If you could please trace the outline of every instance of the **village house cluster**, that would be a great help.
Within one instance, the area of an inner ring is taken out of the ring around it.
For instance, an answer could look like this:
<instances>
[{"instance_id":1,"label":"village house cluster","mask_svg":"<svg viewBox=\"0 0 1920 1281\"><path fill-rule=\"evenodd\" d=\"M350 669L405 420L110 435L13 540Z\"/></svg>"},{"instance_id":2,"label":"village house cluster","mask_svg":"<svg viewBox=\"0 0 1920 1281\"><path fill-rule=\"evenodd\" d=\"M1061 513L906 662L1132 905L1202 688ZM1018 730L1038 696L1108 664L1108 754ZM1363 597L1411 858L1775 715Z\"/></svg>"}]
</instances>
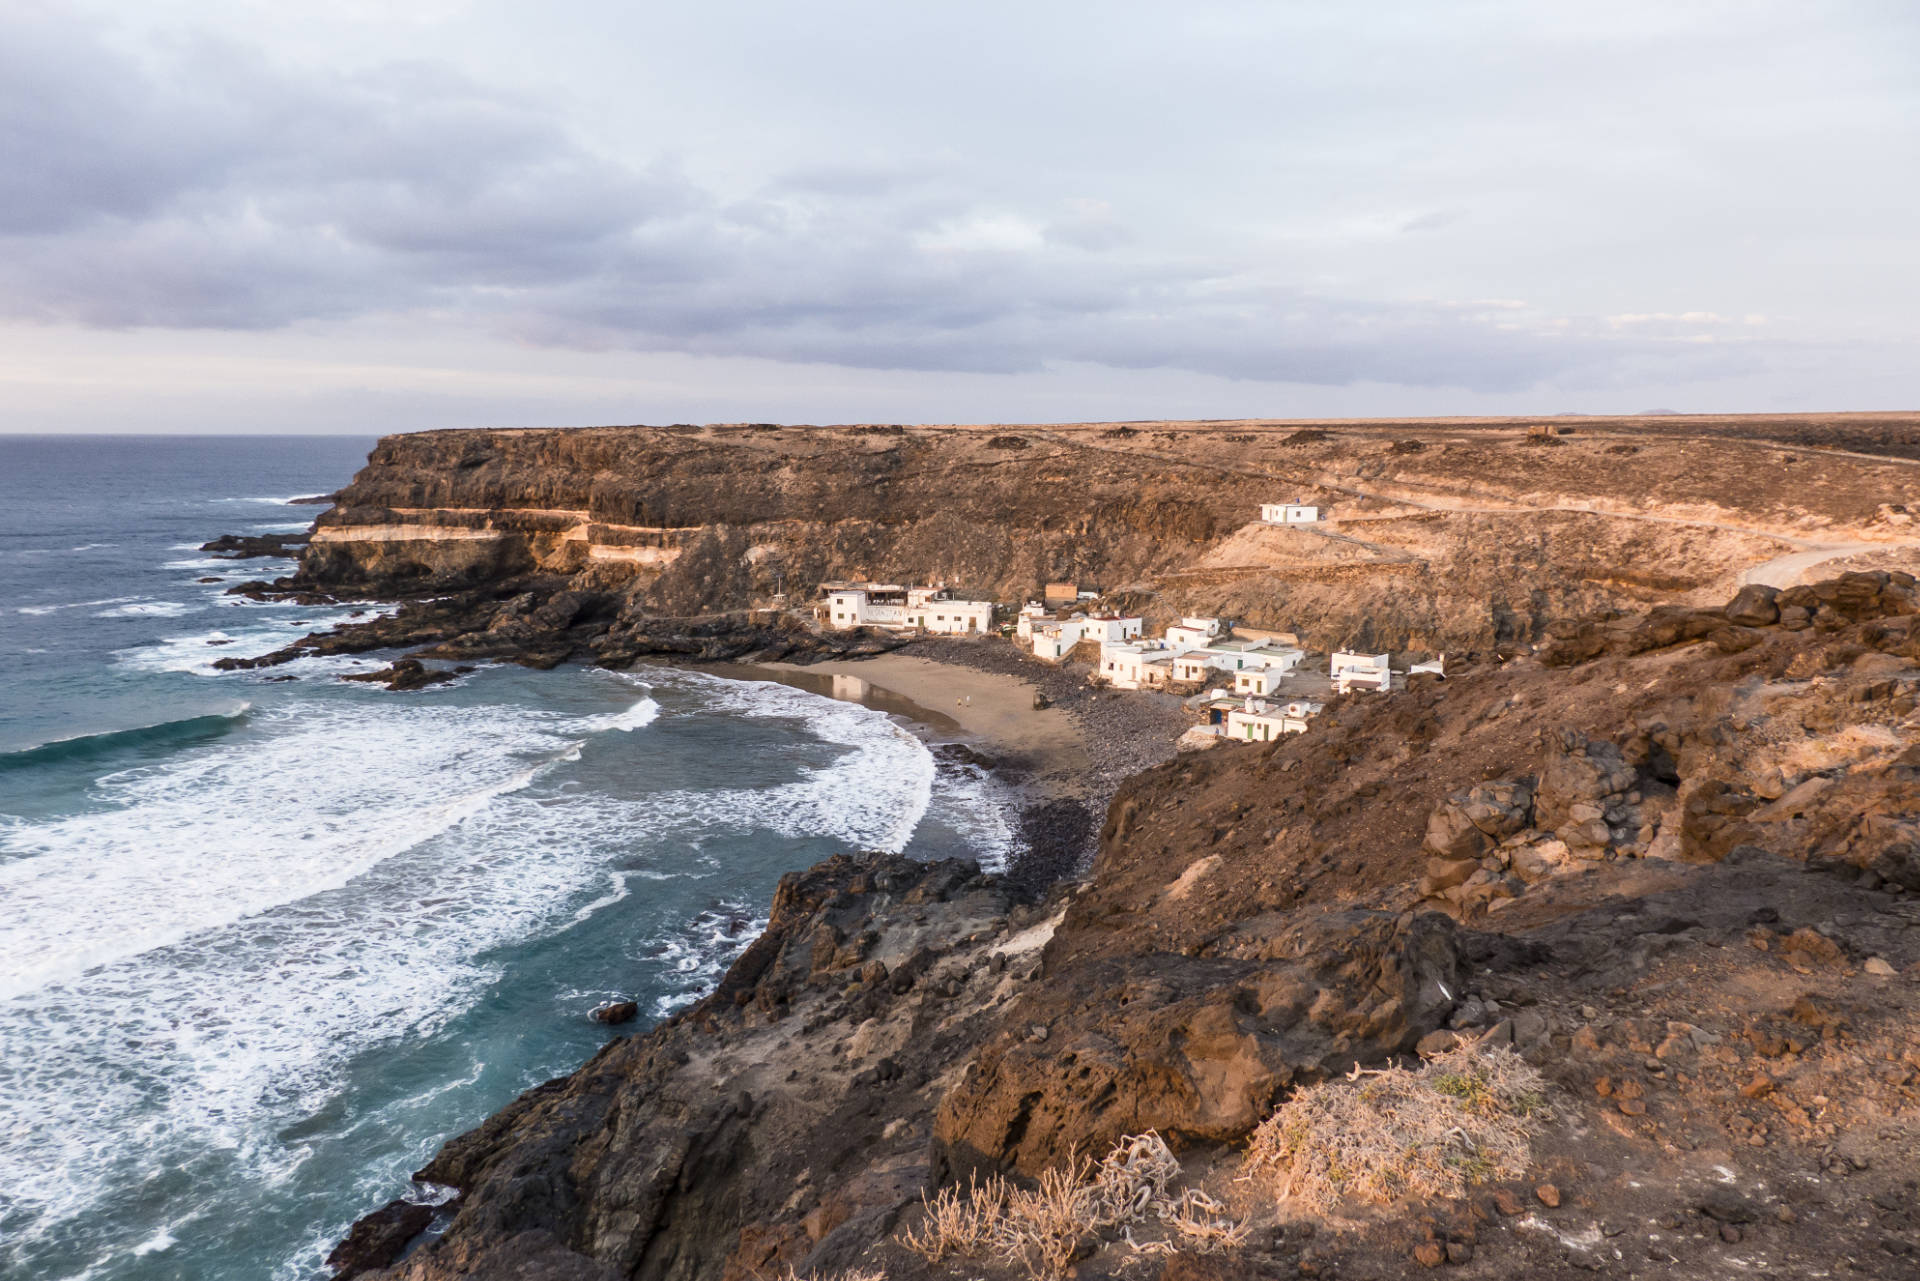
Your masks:
<instances>
[{"instance_id":1,"label":"village house cluster","mask_svg":"<svg viewBox=\"0 0 1920 1281\"><path fill-rule=\"evenodd\" d=\"M1189 732L1203 742L1216 738L1270 742L1282 735L1303 732L1322 707L1313 694L1364 690L1387 693L1417 673L1444 677L1444 656L1394 672L1389 654L1334 650L1324 676L1303 670L1308 656L1291 633L1236 628L1228 619L1185 616L1154 638L1145 637L1142 616L1099 611L1100 591L1073 583L1048 583L1040 600L1026 602L1013 619L1012 640L1047 662L1061 663L1081 647L1094 664L1093 681L1120 690L1194 691L1186 702L1200 722ZM967 596L941 583L928 586L844 582L823 584L825 600L817 611L823 624L836 629L871 627L946 635L981 635L995 631L995 601ZM1321 507L1299 503L1269 503L1260 508L1263 523L1285 526L1314 525L1326 518Z\"/></svg>"}]
</instances>

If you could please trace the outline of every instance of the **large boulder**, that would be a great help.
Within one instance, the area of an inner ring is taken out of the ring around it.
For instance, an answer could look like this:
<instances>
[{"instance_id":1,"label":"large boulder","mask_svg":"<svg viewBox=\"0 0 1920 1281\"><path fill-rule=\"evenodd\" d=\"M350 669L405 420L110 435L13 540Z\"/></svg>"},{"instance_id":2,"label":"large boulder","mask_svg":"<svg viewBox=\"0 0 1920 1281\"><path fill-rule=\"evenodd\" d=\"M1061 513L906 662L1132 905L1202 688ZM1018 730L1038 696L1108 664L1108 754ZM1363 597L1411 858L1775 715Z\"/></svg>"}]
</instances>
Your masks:
<instances>
[{"instance_id":1,"label":"large boulder","mask_svg":"<svg viewBox=\"0 0 1920 1281\"><path fill-rule=\"evenodd\" d=\"M1723 610L1728 622L1745 627L1764 627L1779 621L1780 609L1776 599L1780 594L1778 588L1765 584L1756 583L1743 586Z\"/></svg>"},{"instance_id":2,"label":"large boulder","mask_svg":"<svg viewBox=\"0 0 1920 1281\"><path fill-rule=\"evenodd\" d=\"M1066 963L1035 985L1008 1014L1002 1028L940 1104L934 1129L935 1179L963 1178L971 1171L1005 1168L1032 1175L1085 1152L1101 1152L1126 1134L1157 1130L1172 1141L1233 1142L1251 1132L1291 1086L1410 1051L1419 1038L1442 1025L1459 990L1460 951L1452 922L1436 912L1404 919L1386 913L1351 910L1274 928L1250 920L1200 956L1157 954Z\"/></svg>"},{"instance_id":3,"label":"large boulder","mask_svg":"<svg viewBox=\"0 0 1920 1281\"><path fill-rule=\"evenodd\" d=\"M1591 739L1577 730L1560 730L1550 736L1548 753L1535 799L1535 821L1541 829L1550 831L1578 857L1599 858L1618 841L1630 839L1640 824L1635 802L1631 797L1638 775L1615 743Z\"/></svg>"},{"instance_id":4,"label":"large boulder","mask_svg":"<svg viewBox=\"0 0 1920 1281\"><path fill-rule=\"evenodd\" d=\"M1534 794L1530 784L1523 781L1501 781L1484 783L1450 795L1430 813L1423 848L1436 860L1453 861L1478 858L1500 840L1526 829L1531 822Z\"/></svg>"}]
</instances>

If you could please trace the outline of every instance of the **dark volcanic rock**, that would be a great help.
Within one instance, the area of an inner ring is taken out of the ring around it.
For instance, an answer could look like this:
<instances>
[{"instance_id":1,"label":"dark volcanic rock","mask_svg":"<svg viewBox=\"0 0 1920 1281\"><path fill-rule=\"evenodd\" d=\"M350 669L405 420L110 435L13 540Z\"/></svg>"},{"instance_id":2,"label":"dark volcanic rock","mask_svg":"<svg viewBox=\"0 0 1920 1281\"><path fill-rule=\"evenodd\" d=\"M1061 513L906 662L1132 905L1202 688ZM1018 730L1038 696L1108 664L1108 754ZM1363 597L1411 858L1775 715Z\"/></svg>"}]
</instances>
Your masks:
<instances>
[{"instance_id":1,"label":"dark volcanic rock","mask_svg":"<svg viewBox=\"0 0 1920 1281\"><path fill-rule=\"evenodd\" d=\"M637 1003L632 1001L610 1002L593 1010L590 1016L594 1021L610 1025L620 1025L631 1021L637 1017L639 1010Z\"/></svg>"},{"instance_id":2,"label":"dark volcanic rock","mask_svg":"<svg viewBox=\"0 0 1920 1281\"><path fill-rule=\"evenodd\" d=\"M279 533L258 535L223 535L202 545L200 550L224 559L240 559L264 557L297 558L309 544L310 535L306 533L292 534Z\"/></svg>"},{"instance_id":3,"label":"dark volcanic rock","mask_svg":"<svg viewBox=\"0 0 1920 1281\"><path fill-rule=\"evenodd\" d=\"M364 1273L387 1267L398 1260L410 1242L430 1225L436 1212L433 1207L397 1199L355 1221L346 1237L327 1256L326 1263L334 1270L334 1281L347 1281Z\"/></svg>"},{"instance_id":4,"label":"dark volcanic rock","mask_svg":"<svg viewBox=\"0 0 1920 1281\"><path fill-rule=\"evenodd\" d=\"M402 692L415 690L456 679L456 672L429 668L416 659L403 658L383 669L365 673L344 675L339 678L344 681L383 684L391 691Z\"/></svg>"},{"instance_id":5,"label":"dark volcanic rock","mask_svg":"<svg viewBox=\"0 0 1920 1281\"><path fill-rule=\"evenodd\" d=\"M1123 1136L1153 1130L1173 1140L1228 1142L1242 1138L1267 1116L1288 1087L1408 1050L1447 1017L1459 989L1460 955L1451 920L1434 913L1401 922L1390 914L1354 912L1295 922L1248 920L1206 956L1157 954L1080 962L1058 940L1050 949L1045 980L1029 989L1007 1020L1013 1031L991 1042L941 1105L934 1131L940 1174L949 1179L983 1167L1035 1174L1066 1161L1075 1151L1104 1151Z\"/></svg>"}]
</instances>

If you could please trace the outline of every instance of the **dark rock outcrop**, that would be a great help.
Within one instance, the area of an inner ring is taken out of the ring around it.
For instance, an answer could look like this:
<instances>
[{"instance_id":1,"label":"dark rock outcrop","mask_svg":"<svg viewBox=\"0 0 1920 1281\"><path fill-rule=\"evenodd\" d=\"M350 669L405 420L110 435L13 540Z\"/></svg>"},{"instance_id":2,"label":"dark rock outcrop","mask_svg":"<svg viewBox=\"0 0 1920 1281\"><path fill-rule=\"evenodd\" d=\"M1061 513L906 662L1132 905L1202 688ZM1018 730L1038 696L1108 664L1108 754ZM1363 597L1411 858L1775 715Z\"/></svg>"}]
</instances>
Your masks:
<instances>
[{"instance_id":1,"label":"dark rock outcrop","mask_svg":"<svg viewBox=\"0 0 1920 1281\"><path fill-rule=\"evenodd\" d=\"M1406 1051L1445 1020L1458 990L1460 959L1450 920L1435 913L1402 921L1384 913L1339 913L1298 922L1282 918L1245 921L1201 957L1152 953L1124 959L1077 960L1068 932L1050 947L1044 980L1024 996L960 1082L942 1101L934 1130L937 1175L948 1181L981 1169L1037 1174L1082 1151L1103 1152L1125 1135L1154 1130L1174 1143L1240 1140L1268 1115L1289 1087Z\"/></svg>"}]
</instances>

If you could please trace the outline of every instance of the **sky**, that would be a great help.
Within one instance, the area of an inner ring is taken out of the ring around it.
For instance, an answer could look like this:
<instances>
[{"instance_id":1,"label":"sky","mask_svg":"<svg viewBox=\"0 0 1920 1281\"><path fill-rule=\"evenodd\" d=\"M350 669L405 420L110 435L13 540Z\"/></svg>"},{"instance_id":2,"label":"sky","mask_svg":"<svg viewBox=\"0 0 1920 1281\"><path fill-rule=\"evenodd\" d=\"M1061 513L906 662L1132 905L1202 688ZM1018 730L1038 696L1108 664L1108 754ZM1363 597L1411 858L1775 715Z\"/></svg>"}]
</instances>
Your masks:
<instances>
[{"instance_id":1,"label":"sky","mask_svg":"<svg viewBox=\"0 0 1920 1281\"><path fill-rule=\"evenodd\" d=\"M297 6L279 0L0 0L0 432L385 432L437 427L723 421L922 422L1920 408L1920 7L1901 0L1647 0L1094 3L546 0L340 0Z\"/></svg>"}]
</instances>

